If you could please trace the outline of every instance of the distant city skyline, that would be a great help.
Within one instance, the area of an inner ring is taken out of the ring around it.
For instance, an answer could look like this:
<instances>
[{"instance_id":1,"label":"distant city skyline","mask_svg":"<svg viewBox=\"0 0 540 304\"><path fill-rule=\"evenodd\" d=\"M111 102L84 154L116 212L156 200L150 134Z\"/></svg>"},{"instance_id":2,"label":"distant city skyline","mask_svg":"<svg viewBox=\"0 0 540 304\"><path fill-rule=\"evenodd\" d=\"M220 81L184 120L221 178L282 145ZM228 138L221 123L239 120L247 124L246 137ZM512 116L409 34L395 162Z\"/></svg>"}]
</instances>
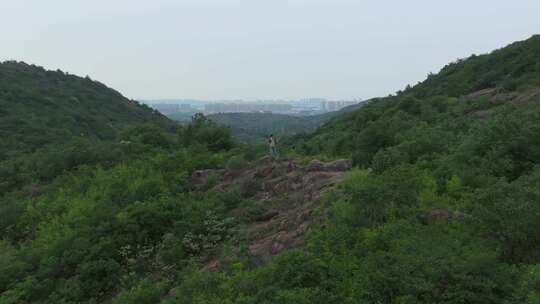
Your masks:
<instances>
[{"instance_id":1,"label":"distant city skyline","mask_svg":"<svg viewBox=\"0 0 540 304\"><path fill-rule=\"evenodd\" d=\"M205 103L224 103L247 102L247 103L254 102L280 102L285 103L306 102L310 102L319 103L322 101L361 101L365 99L357 97L356 98L336 99L320 98L312 97L310 98L288 99L261 99L263 98L247 99L236 98L230 99L207 99L185 98L180 98L146 99L135 99L141 102L149 104L154 103L175 103L173 104L184 103L196 102Z\"/></svg>"},{"instance_id":2,"label":"distant city skyline","mask_svg":"<svg viewBox=\"0 0 540 304\"><path fill-rule=\"evenodd\" d=\"M329 112L337 111L345 107L354 105L363 101L359 99L341 100L329 100L322 98L303 98L305 99L293 100L222 100L208 101L189 99L151 100L142 101L163 114L167 115L177 113L190 113L201 112L205 114L228 113L259 113L264 112L305 116L306 115L314 115Z\"/></svg>"},{"instance_id":3,"label":"distant city skyline","mask_svg":"<svg viewBox=\"0 0 540 304\"><path fill-rule=\"evenodd\" d=\"M229 99L298 99L304 96L318 96L328 99L368 98L386 96L424 79L428 73L439 71L446 63L475 54L486 53L518 40L524 40L540 31L540 0L466 0L444 1L417 0L401 1L390 0L370 1L346 0L285 0L263 1L229 0L107 0L79 1L5 0L0 5L2 16L0 20L0 61L16 60L38 65L53 70L59 69L83 77L87 75L119 91L129 98L139 100L177 98L183 96L206 100Z\"/></svg>"}]
</instances>

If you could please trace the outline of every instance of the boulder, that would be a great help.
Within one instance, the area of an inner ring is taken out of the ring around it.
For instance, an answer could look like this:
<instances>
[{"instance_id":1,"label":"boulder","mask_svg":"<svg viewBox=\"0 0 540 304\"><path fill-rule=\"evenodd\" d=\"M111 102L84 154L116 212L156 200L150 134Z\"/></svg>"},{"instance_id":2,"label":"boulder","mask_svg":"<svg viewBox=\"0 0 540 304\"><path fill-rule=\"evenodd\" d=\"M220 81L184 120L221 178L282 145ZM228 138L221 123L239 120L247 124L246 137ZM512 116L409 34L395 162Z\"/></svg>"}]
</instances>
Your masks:
<instances>
[{"instance_id":1,"label":"boulder","mask_svg":"<svg viewBox=\"0 0 540 304\"><path fill-rule=\"evenodd\" d=\"M352 167L352 161L347 159L339 159L341 160L337 160L330 163L325 166L325 171L335 171L342 172L350 170Z\"/></svg>"}]
</instances>

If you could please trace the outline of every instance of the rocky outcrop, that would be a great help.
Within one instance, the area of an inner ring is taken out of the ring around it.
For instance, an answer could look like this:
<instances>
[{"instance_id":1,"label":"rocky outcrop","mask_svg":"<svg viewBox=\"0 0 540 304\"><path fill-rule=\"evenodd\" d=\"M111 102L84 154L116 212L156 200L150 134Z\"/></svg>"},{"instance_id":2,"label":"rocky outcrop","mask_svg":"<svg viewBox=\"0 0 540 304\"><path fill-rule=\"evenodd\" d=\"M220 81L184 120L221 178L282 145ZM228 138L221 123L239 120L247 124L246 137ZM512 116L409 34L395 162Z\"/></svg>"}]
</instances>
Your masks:
<instances>
[{"instance_id":1,"label":"rocky outcrop","mask_svg":"<svg viewBox=\"0 0 540 304\"><path fill-rule=\"evenodd\" d=\"M308 172L313 172L324 171L325 167L325 164L322 162L318 160L312 160L305 169Z\"/></svg>"},{"instance_id":2,"label":"rocky outcrop","mask_svg":"<svg viewBox=\"0 0 540 304\"><path fill-rule=\"evenodd\" d=\"M213 190L218 191L229 191L233 189L239 189L243 196L253 201L254 207L266 210L259 215L251 217L251 221L243 228L249 251L251 255L263 258L277 254L285 250L298 247L304 245L304 236L311 226L318 221L313 211L317 207L323 190L341 181L352 166L352 161L343 159L330 162L315 160L306 165L301 165L291 159L282 158L278 160L268 157L264 157L234 172L224 171L202 170L194 172L192 178L192 186L203 187L210 177L216 175L220 176L220 180ZM247 212L240 210L234 212L240 215ZM215 269L217 265L208 265L208 269Z\"/></svg>"},{"instance_id":3,"label":"rocky outcrop","mask_svg":"<svg viewBox=\"0 0 540 304\"><path fill-rule=\"evenodd\" d=\"M328 163L324 163L318 160L314 160L310 162L306 168L307 173L308 172L343 172L351 169L352 165L352 161L351 160L341 159L342 160L338 160Z\"/></svg>"},{"instance_id":4,"label":"rocky outcrop","mask_svg":"<svg viewBox=\"0 0 540 304\"><path fill-rule=\"evenodd\" d=\"M342 172L350 170L352 167L352 161L347 159L340 159L342 160L337 160L332 162L327 165L326 166L326 171L333 171Z\"/></svg>"},{"instance_id":5,"label":"rocky outcrop","mask_svg":"<svg viewBox=\"0 0 540 304\"><path fill-rule=\"evenodd\" d=\"M533 102L540 102L540 88L537 87L520 92L506 92L498 88L491 88L480 90L464 96L464 99L472 101L486 99L494 106L506 103L510 103L516 106L524 105ZM492 107L487 109L475 110L470 110L469 113L481 118L486 117L492 113Z\"/></svg>"}]
</instances>

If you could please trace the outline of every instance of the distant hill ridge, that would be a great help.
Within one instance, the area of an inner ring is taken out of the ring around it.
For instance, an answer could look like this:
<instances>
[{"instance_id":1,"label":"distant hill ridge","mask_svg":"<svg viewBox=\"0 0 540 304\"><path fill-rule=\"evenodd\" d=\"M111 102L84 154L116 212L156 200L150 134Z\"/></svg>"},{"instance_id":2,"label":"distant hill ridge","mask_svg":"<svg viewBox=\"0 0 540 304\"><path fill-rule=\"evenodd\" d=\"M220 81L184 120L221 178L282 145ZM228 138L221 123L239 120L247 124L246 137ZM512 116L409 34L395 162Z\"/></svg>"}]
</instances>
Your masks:
<instances>
[{"instance_id":1,"label":"distant hill ridge","mask_svg":"<svg viewBox=\"0 0 540 304\"><path fill-rule=\"evenodd\" d=\"M368 103L366 101L358 104L345 107L337 111L317 115L307 116L296 116L284 114L270 113L226 113L212 114L208 116L211 120L230 127L234 137L243 142L250 143L256 143L261 141L271 133L278 137L287 137L302 134L308 134L313 132L322 125L333 118L345 113L356 110Z\"/></svg>"}]
</instances>

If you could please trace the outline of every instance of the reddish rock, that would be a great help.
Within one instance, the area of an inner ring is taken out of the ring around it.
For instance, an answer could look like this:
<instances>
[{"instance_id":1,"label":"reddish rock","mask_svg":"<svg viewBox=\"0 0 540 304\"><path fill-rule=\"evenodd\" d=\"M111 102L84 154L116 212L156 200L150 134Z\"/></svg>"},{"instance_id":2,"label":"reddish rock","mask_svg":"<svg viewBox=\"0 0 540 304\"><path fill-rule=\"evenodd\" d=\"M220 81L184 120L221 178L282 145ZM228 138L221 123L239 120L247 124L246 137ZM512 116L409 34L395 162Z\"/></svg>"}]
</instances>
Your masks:
<instances>
[{"instance_id":1,"label":"reddish rock","mask_svg":"<svg viewBox=\"0 0 540 304\"><path fill-rule=\"evenodd\" d=\"M345 177L345 172L351 168L352 164L350 160L337 160L329 163L313 160L307 166L303 166L290 159L272 159L265 157L235 172L229 171L223 171L220 180L213 190L229 191L235 189L240 189L242 196L248 198L258 204L260 208L268 208L262 215L246 217L249 222L242 228L247 242L250 254L260 257L268 257L293 248L297 248L304 244L304 236L314 222L318 224L319 220L313 211L318 205L322 189L334 185ZM194 173L192 179L200 182L208 179L212 171L201 170ZM247 208L243 205L238 211L238 216L245 216ZM206 268L211 269L219 267L211 262Z\"/></svg>"},{"instance_id":2,"label":"reddish rock","mask_svg":"<svg viewBox=\"0 0 540 304\"><path fill-rule=\"evenodd\" d=\"M256 171L255 176L256 177L261 178L265 178L271 176L274 169L274 167L272 166L267 166L269 167L264 167Z\"/></svg>"}]
</instances>

